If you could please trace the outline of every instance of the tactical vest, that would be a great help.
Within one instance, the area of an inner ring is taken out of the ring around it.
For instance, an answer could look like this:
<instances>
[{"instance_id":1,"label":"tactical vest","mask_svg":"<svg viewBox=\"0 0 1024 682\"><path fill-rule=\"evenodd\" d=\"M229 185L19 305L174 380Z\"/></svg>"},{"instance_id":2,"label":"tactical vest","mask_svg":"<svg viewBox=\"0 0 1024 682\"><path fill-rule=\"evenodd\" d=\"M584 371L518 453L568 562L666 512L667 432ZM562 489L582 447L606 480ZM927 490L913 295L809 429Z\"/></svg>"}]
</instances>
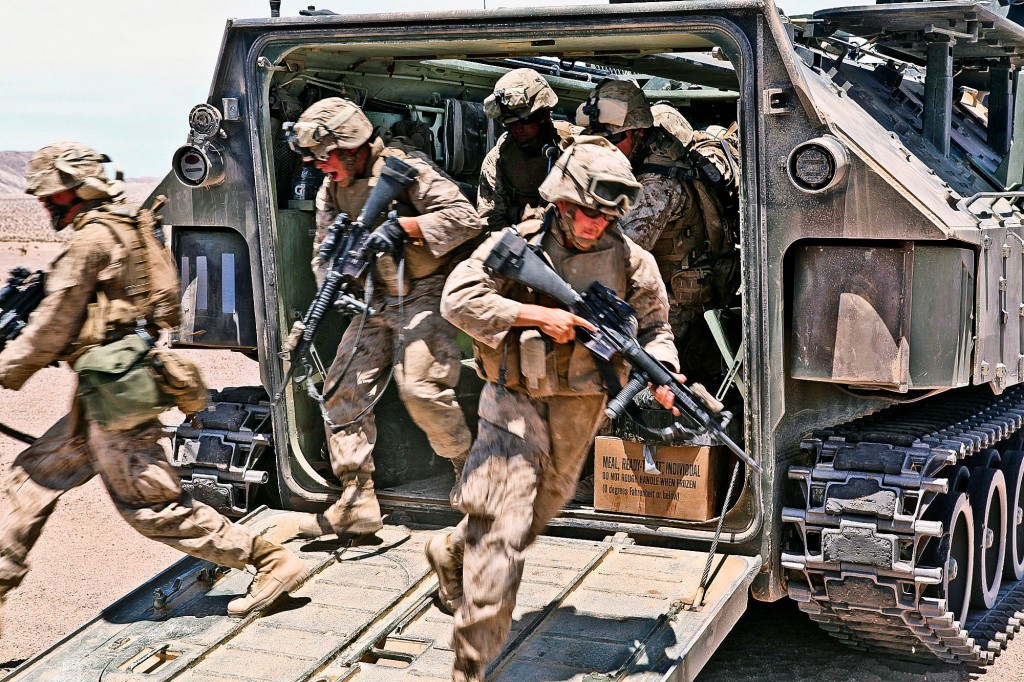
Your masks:
<instances>
[{"instance_id":1,"label":"tactical vest","mask_svg":"<svg viewBox=\"0 0 1024 682\"><path fill-rule=\"evenodd\" d=\"M655 129L655 136L648 153L637 169L637 174L653 173L678 182L687 196L684 211L667 225L651 250L674 306L697 307L726 302L716 300L731 284L715 282L716 260L737 258L734 237L718 189L674 153L674 146L666 131Z\"/></svg>"},{"instance_id":2,"label":"tactical vest","mask_svg":"<svg viewBox=\"0 0 1024 682\"><path fill-rule=\"evenodd\" d=\"M545 204L537 190L548 174L549 158L542 153L538 152L534 154L525 152L506 131L497 142L498 151L496 162L498 175L507 191L507 212L505 219L507 223L515 225L521 221L527 207L539 208Z\"/></svg>"},{"instance_id":3,"label":"tactical vest","mask_svg":"<svg viewBox=\"0 0 1024 682\"><path fill-rule=\"evenodd\" d=\"M168 250L155 235L156 217L148 210L137 211L127 204L110 203L88 211L75 221L77 231L91 225L99 225L106 229L116 243L109 265L98 274L96 292L88 307L86 319L75 345L82 349L118 339L138 328L147 329L155 338L160 330L177 326L181 322L180 284L176 268Z\"/></svg>"},{"instance_id":4,"label":"tactical vest","mask_svg":"<svg viewBox=\"0 0 1024 682\"><path fill-rule=\"evenodd\" d=\"M603 394L604 383L593 356L582 343L557 344L534 328L512 327L497 349L474 340L475 355L478 372L483 379L503 385L507 388L538 398L557 395ZM621 298L625 298L632 273L630 269L629 248L616 228L609 228L593 250L585 252L573 251L562 246L553 232L562 229L557 223L544 231L542 220L530 220L513 228L532 244L540 246L554 270L577 291L584 291L597 280L614 290ZM501 280L499 294L512 300L551 307L565 308L556 301L535 293L512 281ZM628 377L628 365L616 356L611 364L623 385Z\"/></svg>"},{"instance_id":5,"label":"tactical vest","mask_svg":"<svg viewBox=\"0 0 1024 682\"><path fill-rule=\"evenodd\" d=\"M370 171L367 178L359 178L350 187L342 187L333 181L327 184L328 194L336 211L347 214L352 220L357 217L381 174L388 156L393 156L407 161L411 158L427 163L426 158L423 154L396 146L385 146L377 139L371 148ZM405 243L403 253L405 260L405 291L407 292L411 282L433 275L449 264L450 259L446 256L439 258L434 256L422 239L408 238ZM396 259L389 255L381 255L377 260L374 272L376 281L384 286L391 296L399 293ZM396 211L399 216L414 217L421 214L411 203L406 190L395 200L390 209ZM375 224L366 227L371 231L388 219L385 212Z\"/></svg>"}]
</instances>

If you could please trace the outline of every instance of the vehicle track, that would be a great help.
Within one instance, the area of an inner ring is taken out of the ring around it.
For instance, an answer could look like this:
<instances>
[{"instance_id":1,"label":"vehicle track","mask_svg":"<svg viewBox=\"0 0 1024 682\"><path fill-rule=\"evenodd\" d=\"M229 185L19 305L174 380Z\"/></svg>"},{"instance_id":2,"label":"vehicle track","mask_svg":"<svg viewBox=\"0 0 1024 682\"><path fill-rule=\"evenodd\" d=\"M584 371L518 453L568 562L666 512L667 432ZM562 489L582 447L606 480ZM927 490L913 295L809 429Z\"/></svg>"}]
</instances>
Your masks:
<instances>
[{"instance_id":1,"label":"vehicle track","mask_svg":"<svg viewBox=\"0 0 1024 682\"><path fill-rule=\"evenodd\" d=\"M1004 576L997 595L994 586L1004 567L993 560L1002 533L1011 536L1020 531L1019 469L1021 457L1015 436L1024 422L1024 388L1017 386L996 397L987 387L957 391L924 403L899 406L813 434L800 445L814 466L790 468L789 478L799 483L805 506L783 509L783 521L793 529L781 562L789 574L789 596L822 628L854 649L919 661L982 666L992 663L1020 627L1024 612L1024 582L1020 573ZM998 506L983 507L978 501L991 498L1006 478L1012 515L1001 515L987 516L972 537L974 517ZM974 580L992 586L989 608L966 607ZM970 547L989 564L972 561ZM969 482L985 478L990 488Z\"/></svg>"}]
</instances>

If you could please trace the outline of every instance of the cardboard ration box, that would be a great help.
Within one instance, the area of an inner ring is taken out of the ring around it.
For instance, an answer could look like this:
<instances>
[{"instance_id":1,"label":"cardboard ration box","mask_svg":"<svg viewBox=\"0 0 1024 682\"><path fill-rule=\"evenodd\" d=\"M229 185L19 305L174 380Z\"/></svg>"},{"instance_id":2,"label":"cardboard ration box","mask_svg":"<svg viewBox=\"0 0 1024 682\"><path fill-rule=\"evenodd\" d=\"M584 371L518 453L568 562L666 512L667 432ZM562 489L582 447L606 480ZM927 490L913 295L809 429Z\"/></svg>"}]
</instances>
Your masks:
<instances>
[{"instance_id":1,"label":"cardboard ration box","mask_svg":"<svg viewBox=\"0 0 1024 682\"><path fill-rule=\"evenodd\" d=\"M669 518L691 521L705 521L715 516L717 497L719 460L721 446L663 446L626 441L619 438L601 436L595 441L594 506L596 510ZM648 450L653 467L645 462L645 446Z\"/></svg>"}]
</instances>

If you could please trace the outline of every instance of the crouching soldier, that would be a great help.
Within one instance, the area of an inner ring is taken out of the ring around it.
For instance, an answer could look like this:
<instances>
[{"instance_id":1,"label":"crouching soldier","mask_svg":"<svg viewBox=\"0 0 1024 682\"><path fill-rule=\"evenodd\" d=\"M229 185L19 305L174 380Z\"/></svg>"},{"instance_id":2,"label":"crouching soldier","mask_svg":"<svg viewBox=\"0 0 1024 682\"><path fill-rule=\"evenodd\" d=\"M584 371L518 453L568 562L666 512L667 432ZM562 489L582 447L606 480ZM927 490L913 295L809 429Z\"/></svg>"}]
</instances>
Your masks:
<instances>
[{"instance_id":1,"label":"crouching soldier","mask_svg":"<svg viewBox=\"0 0 1024 682\"><path fill-rule=\"evenodd\" d=\"M123 181L108 179L102 165L110 159L81 144L70 142L43 147L28 161L27 193L40 198L58 231L70 225L74 231L46 279L46 295L21 334L0 352L0 387L18 390L33 373L57 360L66 360L80 375L70 412L17 457L5 484L9 497L0 527L0 604L7 592L19 585L28 572L27 557L62 494L99 474L119 513L140 533L196 557L233 568L254 565L258 571L246 595L228 603L228 614L240 617L267 606L300 583L306 571L304 563L290 551L266 541L183 492L160 442L162 428L157 416L172 404L196 411L205 403L206 390L192 364L153 344L162 329L177 325L180 317L178 280L171 258L153 232L149 212L140 213L122 202Z\"/></svg>"},{"instance_id":2,"label":"crouching soldier","mask_svg":"<svg viewBox=\"0 0 1024 682\"><path fill-rule=\"evenodd\" d=\"M454 680L481 681L488 663L497 655L508 635L527 548L573 493L582 466L603 417L606 395L601 375L590 352L576 340L575 328L594 329L588 322L487 269L482 265L502 233L496 233L453 271L442 296L442 314L473 337L479 371L487 381L479 402L479 431L463 474L460 508L467 515L452 533L431 537L425 551L439 578L441 604L455 611L454 647L456 655ZM629 161L610 143L594 136L572 140L538 191L551 204L542 220L526 221L513 229L544 252L556 272L580 292L596 280L610 287L636 310L639 343L668 367L679 367L669 323L666 291L653 257L621 234L615 225L643 191L631 173ZM668 389L655 389L655 396L668 408L673 404ZM628 371L624 362L617 358L612 365L622 381Z\"/></svg>"},{"instance_id":3,"label":"crouching soldier","mask_svg":"<svg viewBox=\"0 0 1024 682\"><path fill-rule=\"evenodd\" d=\"M372 455L377 435L372 408L374 397L384 390L389 370L393 372L400 396L414 422L424 431L435 453L451 462L458 477L473 439L456 398L461 356L456 339L456 329L439 314L440 297L445 278L459 255L458 247L480 234L480 220L474 207L460 192L456 183L440 172L422 153L384 144L359 106L342 98L326 98L309 107L294 125L295 141L301 152L327 175L317 197L318 234L314 246L313 270L321 282L328 266L317 255L327 230L340 212L355 219L384 170L387 157L396 156L419 172L395 203L396 219L388 218L371 233L366 244L366 252L379 254L374 267L375 286L371 305L377 313L352 322L345 331L324 384L324 408L328 418L327 433L331 465L343 488L339 501L320 514L296 514L279 522L279 533L309 538L331 533L359 535L373 533L383 526L372 478L374 463ZM295 532L290 534L287 524L295 524ZM404 258L404 271L396 264Z\"/></svg>"}]
</instances>

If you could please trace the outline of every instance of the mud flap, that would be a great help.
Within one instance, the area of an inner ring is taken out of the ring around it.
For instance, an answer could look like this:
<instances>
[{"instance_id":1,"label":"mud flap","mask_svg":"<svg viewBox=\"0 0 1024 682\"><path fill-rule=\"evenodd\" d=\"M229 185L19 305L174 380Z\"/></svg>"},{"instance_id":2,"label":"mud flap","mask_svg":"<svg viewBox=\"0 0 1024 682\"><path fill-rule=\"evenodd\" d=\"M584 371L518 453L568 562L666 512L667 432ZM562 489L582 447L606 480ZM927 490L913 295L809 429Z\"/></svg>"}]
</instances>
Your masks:
<instances>
[{"instance_id":1,"label":"mud flap","mask_svg":"<svg viewBox=\"0 0 1024 682\"><path fill-rule=\"evenodd\" d=\"M235 682L448 680L454 658L450 645L453 620L434 605L437 583L423 555L423 544L435 531L386 525L373 544L346 546L331 538L290 543L308 565L313 575L294 593L266 613L239 620L225 616L226 602L246 589L251 576L244 571L224 570L190 557L176 563L13 672L6 680L39 681L101 678L106 682L148 681ZM762 564L760 557L717 556L704 606L690 607L706 557L705 553L542 536L529 551L511 635L501 655L492 663L488 681L571 680L592 682L674 680L693 680L745 610L749 585ZM272 525L276 512L263 510L245 521L261 529Z\"/></svg>"}]
</instances>

